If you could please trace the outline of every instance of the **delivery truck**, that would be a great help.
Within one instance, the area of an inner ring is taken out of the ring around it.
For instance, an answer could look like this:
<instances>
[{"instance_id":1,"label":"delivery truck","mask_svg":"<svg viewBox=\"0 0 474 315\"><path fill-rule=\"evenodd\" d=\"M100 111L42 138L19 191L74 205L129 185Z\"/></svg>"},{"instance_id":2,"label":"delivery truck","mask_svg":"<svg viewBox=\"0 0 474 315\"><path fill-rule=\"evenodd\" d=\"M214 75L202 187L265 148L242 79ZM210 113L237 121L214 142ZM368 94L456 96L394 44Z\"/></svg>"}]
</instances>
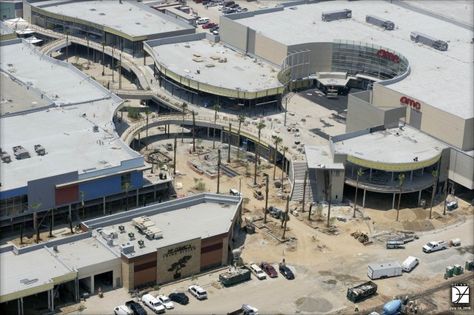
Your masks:
<instances>
[{"instance_id":1,"label":"delivery truck","mask_svg":"<svg viewBox=\"0 0 474 315\"><path fill-rule=\"evenodd\" d=\"M393 261L391 262L378 263L370 264L368 266L368 277L373 280L378 279L391 277L400 276L402 275L402 268L400 264L400 263Z\"/></svg>"}]
</instances>

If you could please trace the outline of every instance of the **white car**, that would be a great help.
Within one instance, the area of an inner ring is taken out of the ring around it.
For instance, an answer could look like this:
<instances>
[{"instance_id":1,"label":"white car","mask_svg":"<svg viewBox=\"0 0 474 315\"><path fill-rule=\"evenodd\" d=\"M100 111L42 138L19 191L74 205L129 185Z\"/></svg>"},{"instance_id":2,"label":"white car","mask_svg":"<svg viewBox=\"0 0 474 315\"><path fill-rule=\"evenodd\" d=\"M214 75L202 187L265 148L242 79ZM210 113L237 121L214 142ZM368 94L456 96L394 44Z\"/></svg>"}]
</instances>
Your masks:
<instances>
[{"instance_id":1,"label":"white car","mask_svg":"<svg viewBox=\"0 0 474 315\"><path fill-rule=\"evenodd\" d=\"M441 250L446 249L448 248L448 244L444 241L432 241L423 246L423 252L428 253L429 253Z\"/></svg>"},{"instance_id":2,"label":"white car","mask_svg":"<svg viewBox=\"0 0 474 315\"><path fill-rule=\"evenodd\" d=\"M163 295L160 295L156 297L162 304L166 309L173 309L174 307L174 305L172 301L167 296Z\"/></svg>"},{"instance_id":3,"label":"white car","mask_svg":"<svg viewBox=\"0 0 474 315\"><path fill-rule=\"evenodd\" d=\"M161 302L152 295L150 294L146 294L142 296L142 302L148 307L156 313L164 313L165 311L165 306L163 306Z\"/></svg>"},{"instance_id":4,"label":"white car","mask_svg":"<svg viewBox=\"0 0 474 315\"><path fill-rule=\"evenodd\" d=\"M266 279L266 273L256 264L251 264L250 267L251 270L259 280L263 280Z\"/></svg>"},{"instance_id":5,"label":"white car","mask_svg":"<svg viewBox=\"0 0 474 315\"><path fill-rule=\"evenodd\" d=\"M114 314L117 315L133 315L132 309L131 311L126 305L120 305L114 308Z\"/></svg>"},{"instance_id":6,"label":"white car","mask_svg":"<svg viewBox=\"0 0 474 315\"><path fill-rule=\"evenodd\" d=\"M199 300L202 300L207 299L207 292L201 287L197 285L191 285L188 289L189 292Z\"/></svg>"},{"instance_id":7,"label":"white car","mask_svg":"<svg viewBox=\"0 0 474 315\"><path fill-rule=\"evenodd\" d=\"M206 17L202 17L196 20L196 24L201 25L208 23L209 23L210 19Z\"/></svg>"}]
</instances>

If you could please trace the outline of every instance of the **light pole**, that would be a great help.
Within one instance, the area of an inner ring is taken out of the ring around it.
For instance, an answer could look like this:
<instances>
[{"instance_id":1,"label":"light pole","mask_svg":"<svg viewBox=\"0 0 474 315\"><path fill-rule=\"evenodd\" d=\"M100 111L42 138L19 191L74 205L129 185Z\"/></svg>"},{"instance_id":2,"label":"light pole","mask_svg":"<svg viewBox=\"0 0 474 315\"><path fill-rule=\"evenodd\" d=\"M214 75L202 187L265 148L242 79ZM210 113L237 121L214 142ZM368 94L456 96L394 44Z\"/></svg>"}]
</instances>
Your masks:
<instances>
[{"instance_id":1,"label":"light pole","mask_svg":"<svg viewBox=\"0 0 474 315\"><path fill-rule=\"evenodd\" d=\"M269 175L265 173L264 175L265 177L265 184L266 182L265 191L265 201L264 218L264 224L266 224L267 220L268 205L268 201L269 185Z\"/></svg>"}]
</instances>

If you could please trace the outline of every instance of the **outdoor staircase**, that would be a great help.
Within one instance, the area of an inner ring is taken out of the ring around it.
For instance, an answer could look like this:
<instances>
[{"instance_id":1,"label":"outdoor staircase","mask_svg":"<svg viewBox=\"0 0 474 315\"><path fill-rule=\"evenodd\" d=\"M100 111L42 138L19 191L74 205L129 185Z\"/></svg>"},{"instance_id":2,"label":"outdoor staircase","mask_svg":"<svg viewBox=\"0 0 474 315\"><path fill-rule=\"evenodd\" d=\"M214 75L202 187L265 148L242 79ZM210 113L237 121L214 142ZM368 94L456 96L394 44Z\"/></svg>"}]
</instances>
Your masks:
<instances>
[{"instance_id":1,"label":"outdoor staircase","mask_svg":"<svg viewBox=\"0 0 474 315\"><path fill-rule=\"evenodd\" d=\"M290 175L290 179L292 183L292 187L291 198L292 201L303 201L304 181L305 173L307 169L307 162L304 160L294 160L291 164ZM308 176L307 180L306 189L306 197L305 195L306 201L313 200L309 176Z\"/></svg>"}]
</instances>

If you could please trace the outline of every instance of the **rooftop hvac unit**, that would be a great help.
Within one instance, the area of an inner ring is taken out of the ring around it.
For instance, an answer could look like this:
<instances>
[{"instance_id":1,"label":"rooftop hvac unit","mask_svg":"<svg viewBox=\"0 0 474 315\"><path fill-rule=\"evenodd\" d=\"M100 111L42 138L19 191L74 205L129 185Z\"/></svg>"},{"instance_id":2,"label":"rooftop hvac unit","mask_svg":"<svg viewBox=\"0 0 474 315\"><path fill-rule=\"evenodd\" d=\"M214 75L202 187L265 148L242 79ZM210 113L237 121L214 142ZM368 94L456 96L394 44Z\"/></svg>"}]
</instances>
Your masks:
<instances>
[{"instance_id":1,"label":"rooftop hvac unit","mask_svg":"<svg viewBox=\"0 0 474 315\"><path fill-rule=\"evenodd\" d=\"M395 24L392 21L384 19L371 15L367 15L366 18L366 22L370 24L378 26L383 28L386 30L392 30L395 28Z\"/></svg>"},{"instance_id":2,"label":"rooftop hvac unit","mask_svg":"<svg viewBox=\"0 0 474 315\"><path fill-rule=\"evenodd\" d=\"M419 42L423 44L431 47L441 51L447 51L448 47L448 43L442 40L437 39L432 37L428 35L417 32L411 32L410 35L410 39L415 42L417 43Z\"/></svg>"},{"instance_id":3,"label":"rooftop hvac unit","mask_svg":"<svg viewBox=\"0 0 474 315\"><path fill-rule=\"evenodd\" d=\"M19 145L20 146L17 146L13 147L14 154L16 159L20 160L21 159L30 158L30 154L29 153L24 147Z\"/></svg>"},{"instance_id":4,"label":"rooftop hvac unit","mask_svg":"<svg viewBox=\"0 0 474 315\"><path fill-rule=\"evenodd\" d=\"M127 255L134 252L134 245L128 242L129 243L122 244L120 245L121 253Z\"/></svg>"},{"instance_id":5,"label":"rooftop hvac unit","mask_svg":"<svg viewBox=\"0 0 474 315\"><path fill-rule=\"evenodd\" d=\"M96 125L94 125L93 128L93 132L99 132L99 127Z\"/></svg>"},{"instance_id":6,"label":"rooftop hvac unit","mask_svg":"<svg viewBox=\"0 0 474 315\"><path fill-rule=\"evenodd\" d=\"M125 230L125 226L121 225L119 225L118 228L120 232L121 233L125 233L126 231Z\"/></svg>"},{"instance_id":7,"label":"rooftop hvac unit","mask_svg":"<svg viewBox=\"0 0 474 315\"><path fill-rule=\"evenodd\" d=\"M322 13L322 21L328 22L341 19L348 19L352 17L352 11L348 9L343 9L341 10L331 11L327 11Z\"/></svg>"},{"instance_id":8,"label":"rooftop hvac unit","mask_svg":"<svg viewBox=\"0 0 474 315\"><path fill-rule=\"evenodd\" d=\"M130 242L131 241L135 240L135 237L133 232L129 232L128 234Z\"/></svg>"},{"instance_id":9,"label":"rooftop hvac unit","mask_svg":"<svg viewBox=\"0 0 474 315\"><path fill-rule=\"evenodd\" d=\"M132 219L132 223L140 232L145 233L145 232L149 227L154 226L154 222L151 221L150 218L149 218L145 216L141 216L143 217L139 217Z\"/></svg>"},{"instance_id":10,"label":"rooftop hvac unit","mask_svg":"<svg viewBox=\"0 0 474 315\"><path fill-rule=\"evenodd\" d=\"M38 144L36 145L34 145L35 152L39 155L42 156L46 154L45 148L42 145Z\"/></svg>"},{"instance_id":11,"label":"rooftop hvac unit","mask_svg":"<svg viewBox=\"0 0 474 315\"><path fill-rule=\"evenodd\" d=\"M162 230L155 226L150 226L145 232L146 237L151 240L154 239L159 239L163 237L163 235Z\"/></svg>"},{"instance_id":12,"label":"rooftop hvac unit","mask_svg":"<svg viewBox=\"0 0 474 315\"><path fill-rule=\"evenodd\" d=\"M1 160L5 163L9 163L11 162L11 158L9 154L0 150L0 154Z\"/></svg>"},{"instance_id":13,"label":"rooftop hvac unit","mask_svg":"<svg viewBox=\"0 0 474 315\"><path fill-rule=\"evenodd\" d=\"M144 248L145 246L145 244L143 240L138 240L137 242L139 246L139 248Z\"/></svg>"}]
</instances>

